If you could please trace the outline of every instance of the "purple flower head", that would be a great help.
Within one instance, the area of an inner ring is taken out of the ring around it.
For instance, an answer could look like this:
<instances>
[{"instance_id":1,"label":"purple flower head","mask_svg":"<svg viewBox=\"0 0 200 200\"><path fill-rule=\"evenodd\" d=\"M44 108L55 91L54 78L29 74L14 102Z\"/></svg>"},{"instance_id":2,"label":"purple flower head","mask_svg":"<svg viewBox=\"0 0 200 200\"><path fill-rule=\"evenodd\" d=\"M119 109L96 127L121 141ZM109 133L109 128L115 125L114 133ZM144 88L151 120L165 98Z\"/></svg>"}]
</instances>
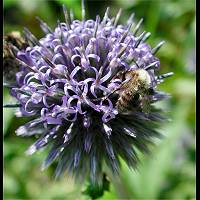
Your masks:
<instances>
[{"instance_id":1,"label":"purple flower head","mask_svg":"<svg viewBox=\"0 0 200 200\"><path fill-rule=\"evenodd\" d=\"M152 143L152 138L161 136L156 129L158 123L164 119L160 114L158 110L153 107L152 103L164 99L166 95L156 90L156 86L170 73L158 77L154 74L159 70L160 64L159 59L154 56L161 44L153 49L145 42L151 34L147 32L138 33L142 20L137 24L133 25L132 16L125 25L118 25L121 9L114 19L109 17L109 9L107 9L103 18L97 16L95 20L85 20L84 9L82 21L71 19L64 7L65 22L59 22L55 30L51 30L44 22L39 19L41 28L46 35L39 40L27 29L23 30L30 45L25 49L18 51L16 56L21 64L21 69L16 75L16 86L11 89L11 93L18 101L20 105L18 116L30 116L33 120L18 128L16 134L22 136L39 136L38 140L27 150L28 154L32 154L38 150L48 146L52 146L42 168L45 168L57 160L56 176L59 176L66 170L78 177L89 176L94 183L99 182L102 174L104 161L114 174L119 173L121 157L130 167L135 168L138 160L136 150L137 148L143 152L149 152L148 145ZM123 111L118 110L116 105L120 97L119 91L126 80L118 75L143 68L150 76L150 84L147 92L141 95L136 88L128 108ZM148 101L149 112L144 111L143 103Z\"/></svg>"}]
</instances>

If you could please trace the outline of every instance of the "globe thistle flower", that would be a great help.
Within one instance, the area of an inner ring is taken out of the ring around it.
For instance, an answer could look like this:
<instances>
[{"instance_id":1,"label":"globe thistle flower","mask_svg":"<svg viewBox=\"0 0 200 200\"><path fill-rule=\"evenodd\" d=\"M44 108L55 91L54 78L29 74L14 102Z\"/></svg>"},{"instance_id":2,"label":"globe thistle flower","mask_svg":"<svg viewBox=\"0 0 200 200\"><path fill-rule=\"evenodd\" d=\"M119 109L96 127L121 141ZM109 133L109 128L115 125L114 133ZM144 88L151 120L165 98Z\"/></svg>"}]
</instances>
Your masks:
<instances>
[{"instance_id":1,"label":"globe thistle flower","mask_svg":"<svg viewBox=\"0 0 200 200\"><path fill-rule=\"evenodd\" d=\"M151 34L145 31L138 35L142 20L133 26L133 14L125 25L118 25L121 9L114 18L109 18L109 9L108 7L102 20L98 15L95 20L85 18L85 10L83 5L81 21L72 18L63 6L65 22L59 22L54 31L44 22L38 18L41 27L45 34L39 41L26 27L24 31L29 47L20 50L13 46L16 58L20 63L20 69L16 76L16 83L10 90L11 95L17 99L19 107L16 115L30 117L30 121L16 130L18 136L39 136L37 140L26 152L31 155L40 149L51 146L49 153L42 166L46 168L54 162L58 162L55 172L57 178L65 171L79 178L89 177L93 183L100 183L103 172L103 164L105 163L114 175L120 172L120 157L124 160L130 168L136 168L138 161L136 149L145 153L149 153L149 145L153 143L153 137L160 137L157 127L165 118L161 116L161 111L155 108L152 104L167 97L167 95L156 90L156 86L172 73L161 75L156 75L161 63L155 54L164 42L153 48L145 42ZM139 81L137 89L132 86L127 85L132 78L127 81L126 72L137 72L137 70L144 70L149 81L148 87L141 91ZM126 83L126 91L130 92L128 103L123 110L118 109L117 105L121 96L122 87ZM144 110L146 104L148 109Z\"/></svg>"}]
</instances>

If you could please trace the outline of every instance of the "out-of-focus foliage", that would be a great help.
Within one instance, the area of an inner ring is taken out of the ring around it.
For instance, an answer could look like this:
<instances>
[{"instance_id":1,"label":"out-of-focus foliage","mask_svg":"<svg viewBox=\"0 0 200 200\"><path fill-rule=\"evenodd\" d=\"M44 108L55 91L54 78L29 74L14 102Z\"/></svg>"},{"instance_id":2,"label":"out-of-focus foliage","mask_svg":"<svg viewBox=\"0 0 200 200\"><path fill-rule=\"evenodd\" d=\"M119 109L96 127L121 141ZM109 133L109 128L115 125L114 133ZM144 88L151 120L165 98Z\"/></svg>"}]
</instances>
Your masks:
<instances>
[{"instance_id":1,"label":"out-of-focus foliage","mask_svg":"<svg viewBox=\"0 0 200 200\"><path fill-rule=\"evenodd\" d=\"M164 108L172 120L160 128L165 138L157 142L157 146L152 149L152 155L146 156L141 156L141 164L137 172L129 170L127 166L123 164L123 170L119 178L111 177L110 191L106 191L101 199L169 199L173 200L178 199L195 199L195 125L196 121L195 116L195 61L196 57L195 52L195 0L147 0L128 0L100 1L86 1L86 17L94 18L97 13L102 17L107 6L110 6L112 15L114 16L120 6L124 11L119 21L123 24L131 13L135 12L136 20L144 17L144 24L143 29L152 33L148 43L154 46L163 39L166 43L157 55L161 61L161 73L172 71L176 74L164 82L159 88L171 94L172 98L159 104L158 106ZM70 177L66 176L59 180L54 181L53 166L43 172L40 171L40 165L47 152L43 151L29 157L24 153L28 147L34 140L33 138L21 138L16 136L14 132L19 125L23 124L26 119L17 119L14 115L15 109L4 109L4 199L89 199L82 194L83 187L75 183ZM60 0L54 1L36 0L32 1L16 0L4 0L4 33L15 30L22 31L23 27L28 27L39 38L43 35L35 16L38 16L48 23L51 27L55 27L57 19L64 20L61 5L65 4L69 9L73 9L76 18L80 18L81 14L81 4L79 0ZM5 88L4 93L4 103L13 102Z\"/></svg>"}]
</instances>

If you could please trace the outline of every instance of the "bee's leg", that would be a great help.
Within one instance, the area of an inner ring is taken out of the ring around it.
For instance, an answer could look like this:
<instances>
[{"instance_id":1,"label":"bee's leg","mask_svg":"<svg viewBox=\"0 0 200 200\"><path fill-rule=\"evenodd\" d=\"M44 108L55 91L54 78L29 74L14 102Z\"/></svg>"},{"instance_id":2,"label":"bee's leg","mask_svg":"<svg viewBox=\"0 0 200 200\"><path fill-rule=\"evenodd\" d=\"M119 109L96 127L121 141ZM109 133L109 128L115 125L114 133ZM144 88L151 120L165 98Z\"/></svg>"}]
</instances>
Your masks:
<instances>
[{"instance_id":1,"label":"bee's leg","mask_svg":"<svg viewBox=\"0 0 200 200\"><path fill-rule=\"evenodd\" d=\"M148 115L150 112L150 100L148 96L144 95L142 95L140 107L141 107L143 113L148 116Z\"/></svg>"},{"instance_id":2,"label":"bee's leg","mask_svg":"<svg viewBox=\"0 0 200 200\"><path fill-rule=\"evenodd\" d=\"M98 98L93 101L103 100L103 101L107 99L109 96L118 91L121 90L122 87L129 81L131 80L129 79L127 79L123 81L120 85L121 86L119 86L104 97L102 98ZM126 73L124 71L120 71L119 73L118 71L118 75L121 74L119 75L123 75ZM117 79L117 75L115 76Z\"/></svg>"},{"instance_id":3,"label":"bee's leg","mask_svg":"<svg viewBox=\"0 0 200 200\"><path fill-rule=\"evenodd\" d=\"M128 79L124 81L119 85L121 86L119 86L114 90L106 96L103 98L107 98L106 99L111 95L116 92L121 90L125 84L129 81L131 80L129 79Z\"/></svg>"},{"instance_id":4,"label":"bee's leg","mask_svg":"<svg viewBox=\"0 0 200 200\"><path fill-rule=\"evenodd\" d=\"M116 89L112 91L104 97L94 99L93 101L97 101L102 100L104 101L105 100L111 95L119 90L120 90L121 87L117 87Z\"/></svg>"},{"instance_id":5,"label":"bee's leg","mask_svg":"<svg viewBox=\"0 0 200 200\"><path fill-rule=\"evenodd\" d=\"M147 95L154 95L155 91L153 87L150 87L146 92Z\"/></svg>"},{"instance_id":6,"label":"bee's leg","mask_svg":"<svg viewBox=\"0 0 200 200\"><path fill-rule=\"evenodd\" d=\"M119 87L117 88L110 93L104 97L103 96L102 100L106 100L109 96L116 92L120 90L121 87Z\"/></svg>"}]
</instances>

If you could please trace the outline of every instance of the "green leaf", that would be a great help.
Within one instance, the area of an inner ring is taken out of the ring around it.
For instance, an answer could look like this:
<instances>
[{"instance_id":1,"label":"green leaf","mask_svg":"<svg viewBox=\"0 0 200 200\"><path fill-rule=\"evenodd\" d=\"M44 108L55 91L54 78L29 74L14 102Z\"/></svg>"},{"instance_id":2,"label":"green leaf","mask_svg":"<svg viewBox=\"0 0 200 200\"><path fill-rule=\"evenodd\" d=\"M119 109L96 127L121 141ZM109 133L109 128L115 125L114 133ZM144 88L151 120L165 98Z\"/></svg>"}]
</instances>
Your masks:
<instances>
[{"instance_id":1,"label":"green leaf","mask_svg":"<svg viewBox=\"0 0 200 200\"><path fill-rule=\"evenodd\" d=\"M90 199L96 199L103 196L105 191L109 191L110 182L109 181L105 173L103 174L103 178L102 182L103 182L101 186L97 185L95 185L92 183L90 181L86 189L86 190L83 191L83 194L85 194L89 196L90 197L92 198Z\"/></svg>"},{"instance_id":2,"label":"green leaf","mask_svg":"<svg viewBox=\"0 0 200 200\"><path fill-rule=\"evenodd\" d=\"M3 6L4 8L8 8L12 6L17 4L19 2L16 0L4 0L3 2Z\"/></svg>"}]
</instances>

